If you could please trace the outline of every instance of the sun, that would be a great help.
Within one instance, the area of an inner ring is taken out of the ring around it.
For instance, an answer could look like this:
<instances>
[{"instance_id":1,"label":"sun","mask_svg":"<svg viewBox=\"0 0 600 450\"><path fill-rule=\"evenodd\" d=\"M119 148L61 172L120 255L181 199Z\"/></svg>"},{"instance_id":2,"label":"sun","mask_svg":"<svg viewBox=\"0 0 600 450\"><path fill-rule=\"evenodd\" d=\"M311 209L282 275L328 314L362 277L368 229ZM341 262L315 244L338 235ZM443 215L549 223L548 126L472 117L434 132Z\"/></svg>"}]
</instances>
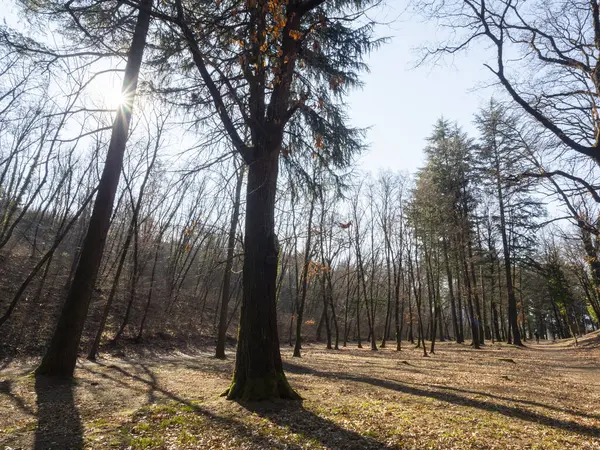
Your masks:
<instances>
[{"instance_id":1,"label":"sun","mask_svg":"<svg viewBox=\"0 0 600 450\"><path fill-rule=\"evenodd\" d=\"M100 74L88 83L86 87L86 99L90 102L90 106L99 111L109 112L113 113L121 109L131 110L133 108L134 98L139 107L144 108L146 104L143 98L138 97L131 87L123 91L123 80L117 76L108 76L105 74Z\"/></svg>"},{"instance_id":2,"label":"sun","mask_svg":"<svg viewBox=\"0 0 600 450\"><path fill-rule=\"evenodd\" d=\"M124 105L126 100L125 96L122 92L120 87L109 87L104 92L100 92L100 94L103 98L104 103L111 109L116 109Z\"/></svg>"},{"instance_id":3,"label":"sun","mask_svg":"<svg viewBox=\"0 0 600 450\"><path fill-rule=\"evenodd\" d=\"M104 91L100 92L102 100L106 107L112 110L116 110L122 108L131 109L133 100L133 95L129 92L124 92L121 90L121 86L108 88Z\"/></svg>"},{"instance_id":4,"label":"sun","mask_svg":"<svg viewBox=\"0 0 600 450\"><path fill-rule=\"evenodd\" d=\"M89 97L95 106L99 108L111 110L116 110L121 107L126 105L126 96L122 91L122 80L120 80L116 77L98 77L89 84L88 88Z\"/></svg>"}]
</instances>

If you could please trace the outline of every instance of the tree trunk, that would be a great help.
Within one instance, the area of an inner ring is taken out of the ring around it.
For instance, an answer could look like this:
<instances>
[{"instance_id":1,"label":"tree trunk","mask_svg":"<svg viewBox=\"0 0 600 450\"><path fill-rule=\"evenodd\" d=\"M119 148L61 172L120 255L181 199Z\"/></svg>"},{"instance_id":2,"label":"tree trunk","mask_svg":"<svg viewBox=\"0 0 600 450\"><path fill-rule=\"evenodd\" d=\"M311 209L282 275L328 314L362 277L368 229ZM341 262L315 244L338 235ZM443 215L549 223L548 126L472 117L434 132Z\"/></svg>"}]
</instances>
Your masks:
<instances>
[{"instance_id":1,"label":"tree trunk","mask_svg":"<svg viewBox=\"0 0 600 450\"><path fill-rule=\"evenodd\" d=\"M386 264L387 286L387 304L385 321L383 338L380 347L385 348L391 322L392 300L392 283L391 274L390 253L389 249L387 245L387 237L386 239Z\"/></svg>"},{"instance_id":2,"label":"tree trunk","mask_svg":"<svg viewBox=\"0 0 600 450\"><path fill-rule=\"evenodd\" d=\"M457 242L458 251L457 258L457 268L461 262L462 263L463 275L463 280L467 295L467 312L469 321L471 325L472 342L471 345L478 350L479 347L479 326L474 312L472 286L471 287L470 274L466 254L464 236L462 231ZM460 278L460 273L458 277Z\"/></svg>"},{"instance_id":3,"label":"tree trunk","mask_svg":"<svg viewBox=\"0 0 600 450\"><path fill-rule=\"evenodd\" d=\"M479 344L482 345L485 343L484 338L484 328L485 324L482 318L479 296L478 294L477 279L473 261L472 241L469 236L467 246L469 263L469 267L471 279L471 283L473 295L473 299L475 306L475 310L478 333Z\"/></svg>"},{"instance_id":4,"label":"tree trunk","mask_svg":"<svg viewBox=\"0 0 600 450\"><path fill-rule=\"evenodd\" d=\"M129 248L133 235L133 228L134 226L132 218L130 225L123 249L122 249L121 253L112 285L109 295L103 309L102 314L98 328L87 357L88 360L95 361L100 344L102 335L105 328L106 323L119 283L121 274L125 263Z\"/></svg>"},{"instance_id":5,"label":"tree trunk","mask_svg":"<svg viewBox=\"0 0 600 450\"><path fill-rule=\"evenodd\" d=\"M235 368L232 383L226 392L227 398L246 401L261 400L272 398L301 399L299 395L290 387L284 374L280 352L277 326L276 303L276 286L279 246L274 229L274 216L279 157L278 149L273 149L265 145L254 161L249 165L247 186L243 280L243 293Z\"/></svg>"},{"instance_id":6,"label":"tree trunk","mask_svg":"<svg viewBox=\"0 0 600 450\"><path fill-rule=\"evenodd\" d=\"M301 357L301 335L305 302L307 293L308 281L308 268L311 254L312 234L312 224L315 202L314 194L310 206L307 229L307 237L304 255L304 259L301 280L301 297L298 306L298 310L296 316L296 340L293 355L295 357Z\"/></svg>"},{"instance_id":7,"label":"tree trunk","mask_svg":"<svg viewBox=\"0 0 600 450\"><path fill-rule=\"evenodd\" d=\"M338 319L336 314L334 298L333 293L334 292L331 277L331 265L329 265L329 270L326 274L328 301L331 308L332 319L334 326L335 334L335 338L334 349L339 351L339 328Z\"/></svg>"},{"instance_id":8,"label":"tree trunk","mask_svg":"<svg viewBox=\"0 0 600 450\"><path fill-rule=\"evenodd\" d=\"M499 322L499 318L495 298L494 288L495 284L495 277L494 272L495 262L492 258L490 266L490 304L492 327L492 339L495 339L497 341L501 341L502 339L500 332Z\"/></svg>"},{"instance_id":9,"label":"tree trunk","mask_svg":"<svg viewBox=\"0 0 600 450\"><path fill-rule=\"evenodd\" d=\"M134 240L133 238L134 248L132 258L132 267L130 281L130 293L124 318L117 332L111 341L113 345L119 340L128 324L131 316L132 307L136 297L136 287L139 276L138 266L139 244L139 225L137 217L134 215Z\"/></svg>"},{"instance_id":10,"label":"tree trunk","mask_svg":"<svg viewBox=\"0 0 600 450\"><path fill-rule=\"evenodd\" d=\"M408 255L409 272L414 293L418 319L418 339L417 348L422 344L423 350L423 356L428 356L425 341L423 325L423 320L421 311L422 301L422 294L421 275L418 260L418 255L417 244L415 241L415 252L414 267L412 262L410 245L409 244Z\"/></svg>"},{"instance_id":11,"label":"tree trunk","mask_svg":"<svg viewBox=\"0 0 600 450\"><path fill-rule=\"evenodd\" d=\"M125 99L124 104L119 108L113 125L111 138L90 221L77 268L57 325L49 346L36 373L43 375L72 377L76 362L79 345L92 294L102 257L110 223L112 210L121 172L123 158L128 136L132 111L145 44L150 22L150 10L152 6L152 0L142 0L142 6L139 10L137 21L125 70L122 89Z\"/></svg>"},{"instance_id":12,"label":"tree trunk","mask_svg":"<svg viewBox=\"0 0 600 450\"><path fill-rule=\"evenodd\" d=\"M350 258L348 254L348 258L346 274L347 279L346 282L346 295L345 299L344 322L344 330L343 347L347 347L348 333L349 333L348 322L349 303L350 297Z\"/></svg>"},{"instance_id":13,"label":"tree trunk","mask_svg":"<svg viewBox=\"0 0 600 450\"><path fill-rule=\"evenodd\" d=\"M400 264L397 271L397 274L394 270L395 276L395 309L394 313L395 325L396 351L401 351L402 329L403 328L404 310L405 305L404 298L404 277L401 266ZM402 282L402 286L403 298L400 312L400 295L401 282ZM394 263L394 269L396 266Z\"/></svg>"},{"instance_id":14,"label":"tree trunk","mask_svg":"<svg viewBox=\"0 0 600 450\"><path fill-rule=\"evenodd\" d=\"M355 292L356 296L356 325L357 347L362 349L362 342L360 324L360 312L361 308L360 295L360 281L357 277L357 287ZM357 276L358 278L358 273Z\"/></svg>"},{"instance_id":15,"label":"tree trunk","mask_svg":"<svg viewBox=\"0 0 600 450\"><path fill-rule=\"evenodd\" d=\"M409 321L407 333L407 339L410 343L414 345L413 320L413 316L412 299L410 286L409 285L407 292L408 290L408 301L409 317ZM409 267L410 269L410 265L409 263Z\"/></svg>"},{"instance_id":16,"label":"tree trunk","mask_svg":"<svg viewBox=\"0 0 600 450\"><path fill-rule=\"evenodd\" d=\"M358 297L360 302L360 297L361 285L363 291L366 310L368 321L367 322L369 329L369 335L367 340L370 340L371 346L371 350L377 351L376 338L374 332L374 327L372 309L370 308L371 304L367 290L364 267L360 245L358 224L358 220L356 220L355 229L355 247L357 259L358 281ZM355 218L359 217L355 212ZM357 322L358 320L358 313L357 315Z\"/></svg>"},{"instance_id":17,"label":"tree trunk","mask_svg":"<svg viewBox=\"0 0 600 450\"><path fill-rule=\"evenodd\" d=\"M142 339L144 329L151 303L152 299L153 292L157 265L159 255L160 245L160 238L156 244L156 248L151 272L149 289L146 303L141 321L139 330L135 340L139 343Z\"/></svg>"},{"instance_id":18,"label":"tree trunk","mask_svg":"<svg viewBox=\"0 0 600 450\"><path fill-rule=\"evenodd\" d=\"M518 346L522 345L518 328L516 298L515 296L511 271L511 265L510 250L507 235L503 192L500 177L500 168L498 156L496 154L496 162L497 192L499 205L500 221L500 228L502 239L504 258L506 282L507 286L508 304L508 321L513 343Z\"/></svg>"},{"instance_id":19,"label":"tree trunk","mask_svg":"<svg viewBox=\"0 0 600 450\"><path fill-rule=\"evenodd\" d=\"M444 256L444 262L446 270L447 279L448 285L448 293L450 301L451 308L454 337L457 343L462 343L463 339L461 331L458 326L458 322L456 304L454 294L452 273L449 262L447 243L445 236L442 241Z\"/></svg>"},{"instance_id":20,"label":"tree trunk","mask_svg":"<svg viewBox=\"0 0 600 450\"><path fill-rule=\"evenodd\" d=\"M326 336L327 344L326 349L331 350L332 348L332 342L331 329L329 321L329 316L328 312L329 304L326 283L325 274L321 274L322 280L322 288L323 310L323 317L326 329Z\"/></svg>"},{"instance_id":21,"label":"tree trunk","mask_svg":"<svg viewBox=\"0 0 600 450\"><path fill-rule=\"evenodd\" d=\"M228 239L227 257L225 265L222 288L221 307L218 329L218 333L215 357L221 359L225 358L225 345L227 328L228 308L230 297L230 286L231 274L233 266L233 259L235 247L235 238L239 217L241 195L241 191L243 183L244 173L243 163L237 170L238 170L233 209L230 224Z\"/></svg>"},{"instance_id":22,"label":"tree trunk","mask_svg":"<svg viewBox=\"0 0 600 450\"><path fill-rule=\"evenodd\" d=\"M315 339L318 342L320 342L322 338L322 332L325 319L326 315L326 312L324 308L321 312L320 318L317 325Z\"/></svg>"}]
</instances>

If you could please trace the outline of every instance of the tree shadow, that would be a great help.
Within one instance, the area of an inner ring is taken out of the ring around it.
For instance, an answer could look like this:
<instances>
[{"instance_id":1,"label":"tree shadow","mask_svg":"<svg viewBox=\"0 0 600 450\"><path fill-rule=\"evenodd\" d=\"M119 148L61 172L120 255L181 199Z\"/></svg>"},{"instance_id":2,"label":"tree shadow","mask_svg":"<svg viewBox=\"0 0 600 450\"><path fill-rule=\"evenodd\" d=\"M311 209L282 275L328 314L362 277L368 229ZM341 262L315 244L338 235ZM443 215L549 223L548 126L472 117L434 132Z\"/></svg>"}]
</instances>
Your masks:
<instances>
[{"instance_id":1,"label":"tree shadow","mask_svg":"<svg viewBox=\"0 0 600 450\"><path fill-rule=\"evenodd\" d=\"M555 418L521 408L517 406L512 406L475 399L449 392L432 391L402 384L395 381L373 378L361 375L353 375L342 372L323 372L288 362L284 362L284 369L292 373L309 374L319 377L330 378L364 383L403 393L410 395L431 398L441 401L488 411L509 417L523 420L592 437L600 437L600 428L579 423L573 421Z\"/></svg>"},{"instance_id":2,"label":"tree shadow","mask_svg":"<svg viewBox=\"0 0 600 450\"><path fill-rule=\"evenodd\" d=\"M156 376L153 371L143 364L140 364L140 366L144 372L149 378L148 384L150 388L148 391L148 398L147 403L151 404L155 403L157 399L156 394L156 386L158 386L158 380Z\"/></svg>"},{"instance_id":3,"label":"tree shadow","mask_svg":"<svg viewBox=\"0 0 600 450\"><path fill-rule=\"evenodd\" d=\"M30 406L27 405L23 400L23 399L16 394L12 392L12 385L13 383L9 380L0 381L0 395L6 395L24 414L31 416L35 416L35 413Z\"/></svg>"},{"instance_id":4,"label":"tree shadow","mask_svg":"<svg viewBox=\"0 0 600 450\"><path fill-rule=\"evenodd\" d=\"M242 407L277 425L288 429L295 434L302 435L312 440L317 441L324 447L329 449L352 450L363 450L390 449L394 448L378 441L342 427L331 421L323 418L304 408L301 402L278 401L276 402L238 402Z\"/></svg>"},{"instance_id":5,"label":"tree shadow","mask_svg":"<svg viewBox=\"0 0 600 450\"><path fill-rule=\"evenodd\" d=\"M319 442L326 447L332 449L363 450L381 450L393 448L375 440L346 429L305 409L301 402L280 401L276 402L237 402L241 407L295 433ZM142 365L141 369L145 372L148 378L132 373L116 365L104 366L117 373L118 377L105 374L105 377L118 380L122 384L124 379L134 380L148 385L153 393L159 393L164 397L192 408L195 413L202 415L221 427L226 427L253 443L256 448L278 448L271 439L259 436L251 427L233 419L218 415L159 386L156 382L157 378L147 366ZM281 448L294 449L300 450L303 446L281 442Z\"/></svg>"},{"instance_id":6,"label":"tree shadow","mask_svg":"<svg viewBox=\"0 0 600 450\"><path fill-rule=\"evenodd\" d=\"M548 363L543 366L546 368L552 368L562 370L569 370L589 372L599 372L599 369L597 365L576 365L560 364L562 363L554 364Z\"/></svg>"},{"instance_id":7,"label":"tree shadow","mask_svg":"<svg viewBox=\"0 0 600 450\"><path fill-rule=\"evenodd\" d=\"M50 377L36 376L35 391L37 395L38 416L38 423L35 433L34 450L48 450L53 449L60 450L67 449L74 450L83 448L83 428L79 413L76 407L74 397L74 386L71 380L58 380Z\"/></svg>"},{"instance_id":8,"label":"tree shadow","mask_svg":"<svg viewBox=\"0 0 600 450\"><path fill-rule=\"evenodd\" d=\"M161 387L157 383L157 378L150 368L141 364L142 369L149 378L149 380L139 375L130 372L121 367L112 364L104 367L112 371L116 372L118 376L103 374L104 378L118 383L127 387L127 379L142 383L150 387L149 391L153 393L153 397L157 399L156 394L160 394L165 398L190 408L194 413L202 416L211 422L219 429L226 429L232 431L234 435L241 437L248 442L252 446L249 448L273 448L273 442L266 437L261 436L249 426L233 418L219 415L203 407L197 403L183 398ZM300 446L288 445L284 448L289 449L302 450Z\"/></svg>"},{"instance_id":9,"label":"tree shadow","mask_svg":"<svg viewBox=\"0 0 600 450\"><path fill-rule=\"evenodd\" d=\"M451 391L474 395L478 395L503 401L539 407L558 412L566 413L591 419L600 420L600 415L574 410L567 407L559 407L531 400L526 400L502 396L490 393L478 391L473 391L441 385L428 385L431 387L438 389Z\"/></svg>"}]
</instances>

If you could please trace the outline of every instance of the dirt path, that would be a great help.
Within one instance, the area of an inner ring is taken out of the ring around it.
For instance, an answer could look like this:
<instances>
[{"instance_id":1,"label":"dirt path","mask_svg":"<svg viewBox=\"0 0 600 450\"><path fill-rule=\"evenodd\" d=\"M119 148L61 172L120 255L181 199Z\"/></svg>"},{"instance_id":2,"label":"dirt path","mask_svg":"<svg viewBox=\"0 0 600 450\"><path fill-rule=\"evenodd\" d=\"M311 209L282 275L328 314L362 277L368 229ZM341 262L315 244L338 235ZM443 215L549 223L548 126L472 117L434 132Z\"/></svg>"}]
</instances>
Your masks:
<instances>
[{"instance_id":1,"label":"dirt path","mask_svg":"<svg viewBox=\"0 0 600 450\"><path fill-rule=\"evenodd\" d=\"M236 404L217 396L228 386L233 361L219 361L206 354L150 360L101 359L98 364L83 362L77 367L75 383L57 384L27 376L30 367L11 367L0 372L0 449L137 448L205 449L210 448L328 448L351 449L381 448L492 449L524 448L555 449L600 449L600 348L583 342L579 347L544 343L520 349L494 343L477 352L467 346L445 343L438 344L437 354L423 359L419 350L408 348L399 353L387 349L374 352L350 348L339 351L325 351L319 346L306 346L303 359L293 359L288 348L283 349L286 370L291 383L305 399L303 403Z\"/></svg>"}]
</instances>

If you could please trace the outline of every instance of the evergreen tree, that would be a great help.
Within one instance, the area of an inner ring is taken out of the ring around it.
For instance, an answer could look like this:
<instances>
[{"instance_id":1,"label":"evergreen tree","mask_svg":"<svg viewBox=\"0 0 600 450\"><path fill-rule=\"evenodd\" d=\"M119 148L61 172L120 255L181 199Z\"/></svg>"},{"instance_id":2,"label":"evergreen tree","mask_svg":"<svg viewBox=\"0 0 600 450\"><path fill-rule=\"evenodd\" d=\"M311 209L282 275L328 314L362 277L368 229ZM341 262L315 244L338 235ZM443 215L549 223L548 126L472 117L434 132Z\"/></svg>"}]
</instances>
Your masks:
<instances>
[{"instance_id":1,"label":"evergreen tree","mask_svg":"<svg viewBox=\"0 0 600 450\"><path fill-rule=\"evenodd\" d=\"M430 243L430 247L441 241L440 255L443 259L446 275L455 339L459 342L463 342L461 293L452 276L462 277L467 295L467 304L474 346L478 347L480 343L480 325L479 302L473 283L472 268L469 264L473 214L475 203L473 192L473 172L471 166L471 140L456 126L441 118L435 125L426 148L427 164L417 175L417 186L414 196L414 226L426 233L437 237Z\"/></svg>"},{"instance_id":2,"label":"evergreen tree","mask_svg":"<svg viewBox=\"0 0 600 450\"><path fill-rule=\"evenodd\" d=\"M512 277L517 250L526 251L532 247L535 239L533 233L536 229L535 219L543 215L543 210L539 201L531 196L531 184L527 180L515 181L515 175L523 171L524 152L527 146L521 137L516 116L509 114L504 107L493 100L476 117L476 124L480 132L480 142L476 149L476 160L482 186L494 198L497 211L497 227L501 236L508 301L509 340L516 345L522 345L518 322L517 300L515 293L515 281Z\"/></svg>"},{"instance_id":3,"label":"evergreen tree","mask_svg":"<svg viewBox=\"0 0 600 450\"><path fill-rule=\"evenodd\" d=\"M355 154L362 149L361 132L348 126L342 108L342 98L349 88L359 85L359 73L366 68L361 58L379 42L372 37L373 23L360 21L361 12L373 2L307 0L271 1L261 0L208 2L175 0L174 4L161 5L156 17L171 21L177 27L164 27L162 41L171 47L172 57L167 53L162 65L163 73L170 72L175 61L183 68L182 76L194 86L192 103L217 115L228 138L248 165L246 202L243 289L236 364L232 383L226 394L229 399L259 400L267 398L299 398L286 381L280 356L276 317L276 286L279 246L274 227L275 198L280 158L300 172L306 159L318 158L331 168L348 166ZM242 140L246 128L249 132L249 141ZM178 78L179 92L184 91ZM198 91L198 77L203 87ZM182 46L187 48L187 55L182 52Z\"/></svg>"}]
</instances>

